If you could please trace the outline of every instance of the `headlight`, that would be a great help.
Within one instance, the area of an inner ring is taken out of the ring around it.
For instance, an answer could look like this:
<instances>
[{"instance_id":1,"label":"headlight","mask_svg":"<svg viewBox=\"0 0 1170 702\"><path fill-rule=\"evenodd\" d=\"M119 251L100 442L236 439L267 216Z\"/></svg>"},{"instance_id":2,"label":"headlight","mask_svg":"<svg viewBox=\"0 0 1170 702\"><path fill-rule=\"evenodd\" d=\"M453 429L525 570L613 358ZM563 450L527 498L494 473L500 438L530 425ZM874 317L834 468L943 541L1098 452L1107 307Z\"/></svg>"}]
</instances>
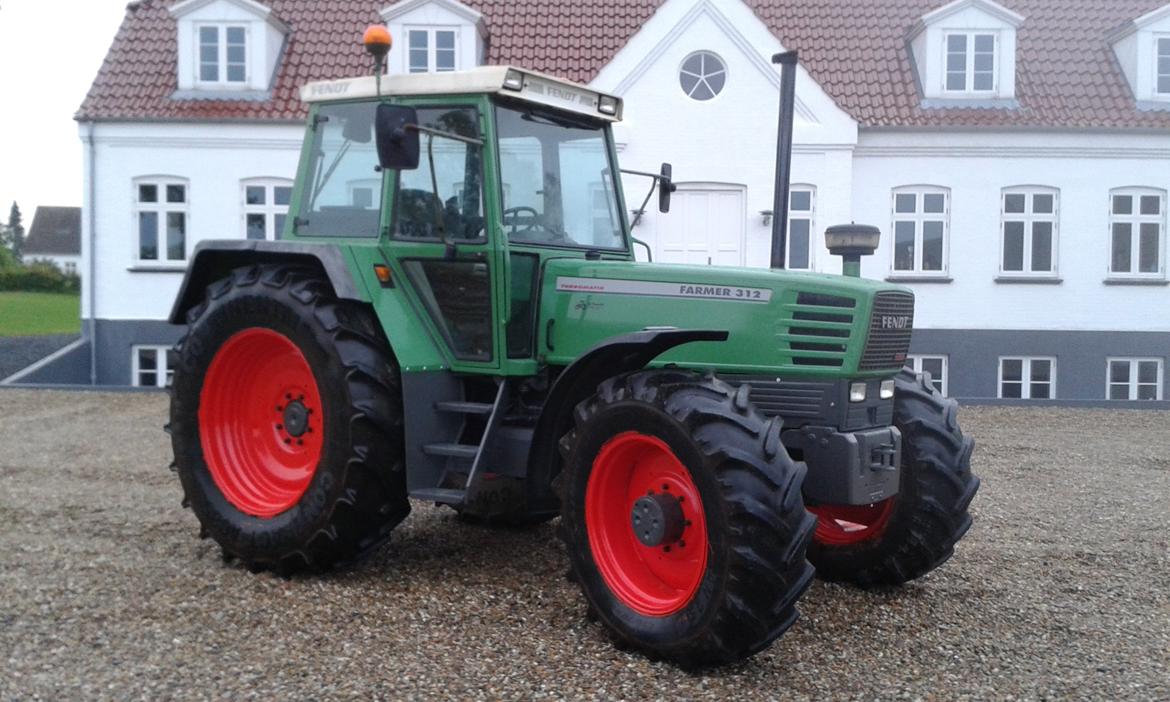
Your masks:
<instances>
[{"instance_id":1,"label":"headlight","mask_svg":"<svg viewBox=\"0 0 1170 702\"><path fill-rule=\"evenodd\" d=\"M895 385L894 379L888 379L881 382L879 393L879 397L882 399L889 399L894 397Z\"/></svg>"},{"instance_id":2,"label":"headlight","mask_svg":"<svg viewBox=\"0 0 1170 702\"><path fill-rule=\"evenodd\" d=\"M511 90L520 91L523 87L523 75L518 71L510 68L506 73L503 84L503 87Z\"/></svg>"},{"instance_id":3,"label":"headlight","mask_svg":"<svg viewBox=\"0 0 1170 702\"><path fill-rule=\"evenodd\" d=\"M863 381L852 383L850 387L849 400L854 403L865 402L867 391L867 383Z\"/></svg>"}]
</instances>

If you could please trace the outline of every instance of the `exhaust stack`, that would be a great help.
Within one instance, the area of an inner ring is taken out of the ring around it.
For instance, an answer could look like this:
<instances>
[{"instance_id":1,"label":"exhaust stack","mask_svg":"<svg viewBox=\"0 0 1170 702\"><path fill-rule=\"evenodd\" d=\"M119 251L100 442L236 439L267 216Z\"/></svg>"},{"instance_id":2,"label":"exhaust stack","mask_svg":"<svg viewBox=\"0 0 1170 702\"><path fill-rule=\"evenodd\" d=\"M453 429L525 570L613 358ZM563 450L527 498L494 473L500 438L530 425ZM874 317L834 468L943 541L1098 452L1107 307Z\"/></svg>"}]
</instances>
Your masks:
<instances>
[{"instance_id":1,"label":"exhaust stack","mask_svg":"<svg viewBox=\"0 0 1170 702\"><path fill-rule=\"evenodd\" d=\"M771 257L771 269L785 269L789 193L791 174L791 163L797 51L790 51L775 54L772 58L772 63L781 65L780 105L777 138L776 179L774 194Z\"/></svg>"}]
</instances>

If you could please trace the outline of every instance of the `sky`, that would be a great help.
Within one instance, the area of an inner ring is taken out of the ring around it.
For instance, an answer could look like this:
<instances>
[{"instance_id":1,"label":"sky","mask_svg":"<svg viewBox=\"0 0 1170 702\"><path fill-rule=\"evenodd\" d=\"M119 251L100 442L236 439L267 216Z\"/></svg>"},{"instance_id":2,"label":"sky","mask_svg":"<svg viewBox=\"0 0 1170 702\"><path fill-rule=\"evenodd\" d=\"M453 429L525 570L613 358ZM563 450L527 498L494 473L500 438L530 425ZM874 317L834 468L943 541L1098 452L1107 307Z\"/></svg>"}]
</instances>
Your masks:
<instances>
[{"instance_id":1,"label":"sky","mask_svg":"<svg viewBox=\"0 0 1170 702\"><path fill-rule=\"evenodd\" d=\"M77 125L73 118L93 80L124 16L127 0L0 0L0 221L6 222L14 199L20 205L26 230L38 205L81 206L83 189L82 148Z\"/></svg>"}]
</instances>

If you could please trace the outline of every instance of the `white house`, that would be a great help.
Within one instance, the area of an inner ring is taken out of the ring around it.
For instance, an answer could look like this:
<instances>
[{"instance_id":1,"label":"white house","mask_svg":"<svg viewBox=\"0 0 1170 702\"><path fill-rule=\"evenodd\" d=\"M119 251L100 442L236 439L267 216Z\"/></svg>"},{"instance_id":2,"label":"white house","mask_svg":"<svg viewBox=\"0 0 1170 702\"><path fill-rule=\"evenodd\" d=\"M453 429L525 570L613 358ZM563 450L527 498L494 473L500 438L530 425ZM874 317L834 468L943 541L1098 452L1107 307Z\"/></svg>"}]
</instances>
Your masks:
<instances>
[{"instance_id":1,"label":"white house","mask_svg":"<svg viewBox=\"0 0 1170 702\"><path fill-rule=\"evenodd\" d=\"M51 262L61 271L70 274L78 274L81 261L81 209L76 207L38 206L36 210L22 249L24 261L44 260Z\"/></svg>"},{"instance_id":2,"label":"white house","mask_svg":"<svg viewBox=\"0 0 1170 702\"><path fill-rule=\"evenodd\" d=\"M942 389L955 397L1080 401L1166 401L1170 318L1167 270L1167 192L1170 188L1170 5L1154 0L1070 4L1059 0L602 0L551 3L540 0L404 0L388 6L375 0L313 4L288 0L143 0L133 4L77 119L86 150L83 314L88 341L84 372L46 368L30 380L67 377L100 384L165 385L168 373L165 350L180 333L164 321L194 243L205 238L277 237L282 226L306 113L295 92L305 82L368 72L358 40L368 22L384 21L395 38L391 71L443 71L510 62L587 83L625 98L625 121L615 130L623 166L645 171L670 160L680 187L671 213L641 213L633 234L649 243L656 260L767 266L779 76L769 57L780 50L799 50L789 268L839 272L840 264L822 245L825 227L854 220L881 227L882 248L863 263L863 276L904 282L917 292L913 363L932 372ZM633 178L624 183L631 209L639 206L646 182Z\"/></svg>"}]
</instances>

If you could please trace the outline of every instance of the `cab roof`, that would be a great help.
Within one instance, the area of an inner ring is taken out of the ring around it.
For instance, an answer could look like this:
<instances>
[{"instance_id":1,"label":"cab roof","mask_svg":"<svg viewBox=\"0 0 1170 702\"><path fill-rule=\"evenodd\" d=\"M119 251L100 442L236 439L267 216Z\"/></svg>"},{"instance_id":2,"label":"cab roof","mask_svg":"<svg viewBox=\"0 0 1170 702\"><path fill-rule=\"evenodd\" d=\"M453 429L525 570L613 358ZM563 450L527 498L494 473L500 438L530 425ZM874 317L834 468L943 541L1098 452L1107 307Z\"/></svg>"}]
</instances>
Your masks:
<instances>
[{"instance_id":1,"label":"cab roof","mask_svg":"<svg viewBox=\"0 0 1170 702\"><path fill-rule=\"evenodd\" d=\"M381 96L441 95L485 93L505 96L527 102L556 108L612 122L620 121L623 107L621 98L598 92L582 85L529 70L508 66L482 66L470 70L435 73L409 73L385 75L381 77ZM308 103L327 102L377 97L378 93L375 77L371 76L308 83L301 90L301 99Z\"/></svg>"}]
</instances>

